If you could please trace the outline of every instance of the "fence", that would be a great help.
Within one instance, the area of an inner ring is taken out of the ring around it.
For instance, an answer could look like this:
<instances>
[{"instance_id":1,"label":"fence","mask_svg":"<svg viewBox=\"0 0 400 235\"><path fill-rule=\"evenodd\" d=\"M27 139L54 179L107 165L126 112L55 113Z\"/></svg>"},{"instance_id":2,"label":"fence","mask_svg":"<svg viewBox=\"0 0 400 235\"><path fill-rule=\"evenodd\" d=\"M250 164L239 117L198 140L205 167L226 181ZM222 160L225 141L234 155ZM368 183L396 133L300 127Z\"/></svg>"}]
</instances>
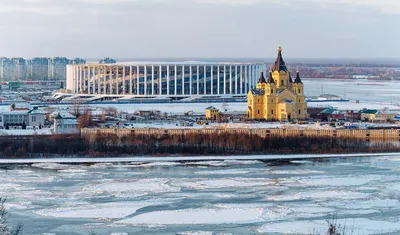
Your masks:
<instances>
[{"instance_id":1,"label":"fence","mask_svg":"<svg viewBox=\"0 0 400 235\"><path fill-rule=\"evenodd\" d=\"M391 141L400 141L400 130L396 129L385 129L363 130L327 130L303 129L305 130L297 129L265 129L261 128L257 129L239 128L228 128L224 129L208 128L145 128L123 129L99 128L85 128L81 130L81 134L88 137L99 134L113 134L121 137L125 136L138 134L157 135L185 135L190 133L209 134L218 133L216 134L225 133L238 133L254 135L258 135L264 138L267 137L271 138L276 137L320 137L343 138L348 138L369 140L384 141L386 140Z\"/></svg>"}]
</instances>

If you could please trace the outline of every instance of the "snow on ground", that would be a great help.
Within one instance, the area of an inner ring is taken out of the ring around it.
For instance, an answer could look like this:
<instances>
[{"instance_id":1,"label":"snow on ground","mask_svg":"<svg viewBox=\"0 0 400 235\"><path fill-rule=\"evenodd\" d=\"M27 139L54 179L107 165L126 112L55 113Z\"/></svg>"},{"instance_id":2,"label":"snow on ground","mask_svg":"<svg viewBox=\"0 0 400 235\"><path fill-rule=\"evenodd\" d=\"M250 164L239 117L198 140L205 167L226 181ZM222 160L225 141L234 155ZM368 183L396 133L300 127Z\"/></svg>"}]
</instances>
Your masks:
<instances>
[{"instance_id":1,"label":"snow on ground","mask_svg":"<svg viewBox=\"0 0 400 235\"><path fill-rule=\"evenodd\" d=\"M26 130L20 129L0 129L0 134L1 136L8 135L50 135L54 134L52 132L53 129L49 128L44 128L40 129L35 129L37 130L31 129L24 129Z\"/></svg>"},{"instance_id":2,"label":"snow on ground","mask_svg":"<svg viewBox=\"0 0 400 235\"><path fill-rule=\"evenodd\" d=\"M257 230L261 233L275 233L298 234L310 234L308 233L317 234L322 234L326 233L328 226L327 222L324 220L316 220L314 221L302 221L286 222L278 223L266 224ZM383 233L393 233L400 230L400 223L398 222L377 221L368 219L360 218L354 219L341 219L337 220L337 224L341 224L347 228L348 233L353 234L363 234L363 235Z\"/></svg>"},{"instance_id":3,"label":"snow on ground","mask_svg":"<svg viewBox=\"0 0 400 235\"><path fill-rule=\"evenodd\" d=\"M117 222L118 224L141 225L179 225L202 224L240 224L260 222L262 221L263 210L258 208L248 208L242 209L238 208L230 209L211 209L201 208L199 209L171 210L151 212L143 214Z\"/></svg>"},{"instance_id":4,"label":"snow on ground","mask_svg":"<svg viewBox=\"0 0 400 235\"><path fill-rule=\"evenodd\" d=\"M205 113L205 109L210 106L214 106L215 107L223 112L234 113L241 113L245 114L247 109L247 103L243 102L225 103L220 102L218 103L156 103L158 104L150 103L146 103L140 104L136 103L128 104L88 104L88 106L100 108L104 108L113 107L120 111L125 112L132 113L144 110L155 111L159 111L162 113L166 113L170 115L176 115L174 114L182 115L187 112L191 111L195 114L199 115L203 115ZM390 109L399 110L400 108L398 105L386 103L360 102L361 103L345 102L336 102L312 102L308 103L308 107L325 107L330 106L335 107L341 110L360 110L364 108L375 109L382 109L386 107ZM70 105L50 105L53 107L67 108Z\"/></svg>"}]
</instances>

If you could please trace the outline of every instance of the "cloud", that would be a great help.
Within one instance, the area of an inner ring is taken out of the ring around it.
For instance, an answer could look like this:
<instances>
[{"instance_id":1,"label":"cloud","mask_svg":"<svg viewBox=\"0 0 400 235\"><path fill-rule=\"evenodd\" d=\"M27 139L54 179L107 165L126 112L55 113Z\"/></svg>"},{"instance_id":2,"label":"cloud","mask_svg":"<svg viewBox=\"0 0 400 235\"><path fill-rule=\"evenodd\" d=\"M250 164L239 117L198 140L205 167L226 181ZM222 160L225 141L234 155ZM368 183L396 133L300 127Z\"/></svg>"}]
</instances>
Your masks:
<instances>
[{"instance_id":1,"label":"cloud","mask_svg":"<svg viewBox=\"0 0 400 235\"><path fill-rule=\"evenodd\" d=\"M116 7L125 5L146 4L156 4L156 7L161 7L160 4L165 5L184 4L188 5L195 4L224 4L236 6L241 6L276 4L284 5L288 7L293 6L297 6L305 4L309 4L322 7L337 7L341 8L346 7L358 7L367 8L380 11L380 12L396 14L400 12L400 0L0 0L0 12L28 12L52 15L64 15L81 7L90 7L94 8L105 7Z\"/></svg>"}]
</instances>

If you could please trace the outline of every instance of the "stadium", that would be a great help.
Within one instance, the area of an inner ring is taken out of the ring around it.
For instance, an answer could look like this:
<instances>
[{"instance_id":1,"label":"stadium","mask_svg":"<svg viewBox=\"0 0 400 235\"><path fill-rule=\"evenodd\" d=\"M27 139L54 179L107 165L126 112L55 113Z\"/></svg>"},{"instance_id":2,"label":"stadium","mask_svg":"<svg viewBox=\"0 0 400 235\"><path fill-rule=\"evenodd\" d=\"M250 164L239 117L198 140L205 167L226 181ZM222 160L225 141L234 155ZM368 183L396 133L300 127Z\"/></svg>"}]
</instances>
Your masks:
<instances>
[{"instance_id":1,"label":"stadium","mask_svg":"<svg viewBox=\"0 0 400 235\"><path fill-rule=\"evenodd\" d=\"M261 70L266 66L259 63L222 63L188 62L173 63L165 62L132 62L130 63L102 64L76 64L67 66L67 80L65 93L74 94L75 98L80 97L106 97L115 99L122 98L126 99L131 98L164 98L176 100L192 97L201 98L207 97L211 98L232 97L236 97L245 96L251 87L254 87L257 81Z\"/></svg>"}]
</instances>

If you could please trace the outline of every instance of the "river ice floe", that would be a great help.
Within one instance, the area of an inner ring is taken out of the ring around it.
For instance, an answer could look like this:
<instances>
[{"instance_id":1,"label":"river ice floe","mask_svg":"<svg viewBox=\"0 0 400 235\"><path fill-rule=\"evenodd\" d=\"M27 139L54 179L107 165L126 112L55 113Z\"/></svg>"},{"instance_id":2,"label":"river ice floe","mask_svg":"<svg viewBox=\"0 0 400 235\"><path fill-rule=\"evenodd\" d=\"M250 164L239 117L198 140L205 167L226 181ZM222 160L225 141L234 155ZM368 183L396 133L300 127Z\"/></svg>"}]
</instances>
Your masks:
<instances>
[{"instance_id":1,"label":"river ice floe","mask_svg":"<svg viewBox=\"0 0 400 235\"><path fill-rule=\"evenodd\" d=\"M230 188L237 188L254 187L258 186L275 185L274 181L265 179L251 178L225 178L223 179L215 179L211 180L205 179L200 179L193 181L191 178L191 181L174 181L173 183L182 187L197 189L207 189Z\"/></svg>"},{"instance_id":2,"label":"river ice floe","mask_svg":"<svg viewBox=\"0 0 400 235\"><path fill-rule=\"evenodd\" d=\"M87 205L75 205L75 206L50 209L39 210L34 213L41 215L61 218L83 218L106 219L110 219L123 218L134 213L139 209L150 205L150 203L126 202L118 202L114 203L95 204Z\"/></svg>"},{"instance_id":3,"label":"river ice floe","mask_svg":"<svg viewBox=\"0 0 400 235\"><path fill-rule=\"evenodd\" d=\"M291 194L269 195L266 196L265 199L271 201L293 201L309 199L308 200L324 201L332 199L341 200L364 199L369 197L369 195L370 194L357 192L349 191L327 190L325 191L315 191L299 192Z\"/></svg>"},{"instance_id":4,"label":"river ice floe","mask_svg":"<svg viewBox=\"0 0 400 235\"><path fill-rule=\"evenodd\" d=\"M179 225L202 224L233 224L231 223L240 224L261 222L262 220L263 209L257 208L253 208L215 209L211 209L201 208L199 209L169 210L152 212L143 214L117 222L119 224L142 225L160 224L161 225Z\"/></svg>"},{"instance_id":5,"label":"river ice floe","mask_svg":"<svg viewBox=\"0 0 400 235\"><path fill-rule=\"evenodd\" d=\"M172 192L176 192L181 191L179 187L172 186L168 184L169 179L157 178L150 179L144 179L132 180L128 179L124 180L112 180L106 181L98 185L94 185L85 187L84 191L91 191L99 193L106 193L114 195L118 197L134 197L146 195L151 194L163 193Z\"/></svg>"}]
</instances>

